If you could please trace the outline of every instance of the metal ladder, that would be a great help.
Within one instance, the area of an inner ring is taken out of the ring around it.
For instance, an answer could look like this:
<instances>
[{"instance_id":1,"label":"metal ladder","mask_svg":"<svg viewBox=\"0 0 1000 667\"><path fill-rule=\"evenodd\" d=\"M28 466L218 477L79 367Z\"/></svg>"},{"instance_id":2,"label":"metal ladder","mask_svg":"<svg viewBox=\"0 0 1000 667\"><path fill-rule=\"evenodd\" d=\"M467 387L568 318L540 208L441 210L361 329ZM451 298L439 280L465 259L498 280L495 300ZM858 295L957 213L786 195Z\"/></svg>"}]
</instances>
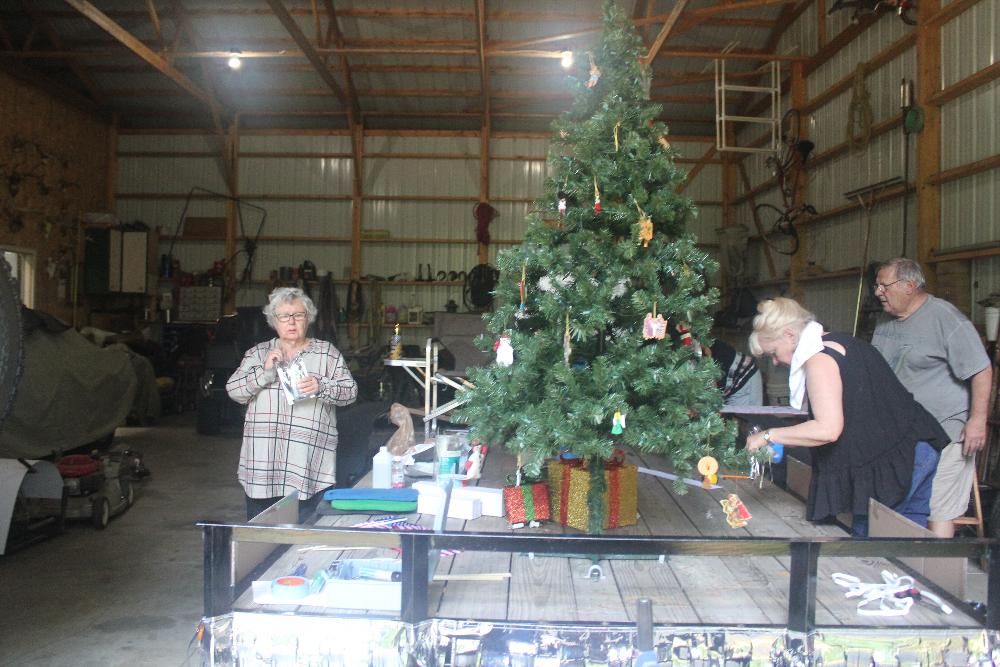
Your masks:
<instances>
[{"instance_id":1,"label":"metal ladder","mask_svg":"<svg viewBox=\"0 0 1000 667\"><path fill-rule=\"evenodd\" d=\"M721 151L774 154L777 150L781 141L781 96L780 65L778 61L772 61L766 66L770 71L770 86L755 86L726 83L726 59L715 59L716 150ZM739 92L765 94L770 97L770 115L766 116L727 115L727 92ZM770 125L770 142L768 146L758 147L728 145L727 140L727 125L734 122Z\"/></svg>"}]
</instances>

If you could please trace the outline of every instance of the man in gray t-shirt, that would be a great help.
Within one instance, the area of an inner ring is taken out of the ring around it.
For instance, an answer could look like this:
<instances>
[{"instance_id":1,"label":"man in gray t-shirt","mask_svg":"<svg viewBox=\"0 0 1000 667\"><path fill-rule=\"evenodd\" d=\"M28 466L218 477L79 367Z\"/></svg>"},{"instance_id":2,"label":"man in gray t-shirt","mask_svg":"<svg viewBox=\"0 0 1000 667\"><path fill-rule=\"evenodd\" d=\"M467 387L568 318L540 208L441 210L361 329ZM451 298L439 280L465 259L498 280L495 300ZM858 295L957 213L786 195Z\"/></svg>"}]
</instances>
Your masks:
<instances>
[{"instance_id":1,"label":"man in gray t-shirt","mask_svg":"<svg viewBox=\"0 0 1000 667\"><path fill-rule=\"evenodd\" d=\"M988 403L992 380L992 368L979 336L971 322L953 305L924 291L924 278L920 265L910 259L898 258L883 265L878 273L875 292L888 316L879 320L871 342L885 358L901 382L940 423L949 436L951 444L942 451L934 481L928 527L939 537L954 537L954 519L964 515L968 506L974 475L975 454L984 446L986 440Z\"/></svg>"}]
</instances>

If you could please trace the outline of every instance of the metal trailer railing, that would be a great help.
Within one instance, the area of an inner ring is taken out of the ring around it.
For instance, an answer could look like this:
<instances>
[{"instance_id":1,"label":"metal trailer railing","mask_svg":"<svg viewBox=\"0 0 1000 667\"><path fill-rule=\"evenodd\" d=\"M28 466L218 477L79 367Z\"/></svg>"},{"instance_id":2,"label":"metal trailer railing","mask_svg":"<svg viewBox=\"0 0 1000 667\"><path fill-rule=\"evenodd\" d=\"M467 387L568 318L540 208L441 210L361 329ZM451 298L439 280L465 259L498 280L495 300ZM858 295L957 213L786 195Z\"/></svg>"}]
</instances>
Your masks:
<instances>
[{"instance_id":1,"label":"metal trailer railing","mask_svg":"<svg viewBox=\"0 0 1000 667\"><path fill-rule=\"evenodd\" d=\"M376 529L236 524L200 522L204 535L204 617L214 617L232 612L234 601L270 563L264 563L240 582L232 581L234 541L287 545L300 544L342 547L399 548L402 570L400 620L409 624L428 620L428 571L431 551L443 549L534 554L657 557L663 555L704 556L791 557L786 630L808 634L816 630L816 598L818 557L954 557L983 559L988 565L987 601L985 613L970 610L970 615L980 620L985 630L1000 631L1000 540L980 538L932 539L820 537L804 538L762 538L562 535L558 536L499 533L433 532L390 532ZM892 626L865 625L867 629ZM777 625L741 626L771 628ZM915 630L925 626L907 626Z\"/></svg>"}]
</instances>

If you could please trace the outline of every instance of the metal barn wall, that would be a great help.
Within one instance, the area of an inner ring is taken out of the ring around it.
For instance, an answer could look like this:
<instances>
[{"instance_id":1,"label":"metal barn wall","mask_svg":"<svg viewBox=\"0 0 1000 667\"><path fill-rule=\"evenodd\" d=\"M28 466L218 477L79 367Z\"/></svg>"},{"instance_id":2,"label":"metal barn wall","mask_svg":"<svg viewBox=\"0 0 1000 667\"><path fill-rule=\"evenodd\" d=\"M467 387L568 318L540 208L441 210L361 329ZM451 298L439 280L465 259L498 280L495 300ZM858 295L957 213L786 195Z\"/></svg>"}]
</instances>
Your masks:
<instances>
[{"instance_id":1,"label":"metal barn wall","mask_svg":"<svg viewBox=\"0 0 1000 667\"><path fill-rule=\"evenodd\" d=\"M860 152L847 151L813 166L810 172L806 198L821 214L849 204L843 193L897 176L914 181L916 168L916 138L910 137L909 165L904 165L904 134L898 127L875 138ZM994 169L941 184L941 237L938 250L974 248L1000 240L1000 180ZM942 171L1000 154L1000 81L995 80L942 105ZM946 87L996 63L1000 51L1000 0L983 0L941 27L942 59L941 86ZM864 251L866 214L857 208L800 229L811 271L838 272L860 267ZM856 73L858 63L867 61L914 29L888 13L807 77L807 98L812 99L841 80L849 80ZM871 214L870 261L916 254L916 217L915 194L876 202ZM814 309L827 327L850 331L853 325L858 278L843 276L803 281L806 305ZM916 80L916 51L912 46L882 66L865 73L864 84L870 96L874 125L899 115L899 89L902 78ZM817 155L844 142L852 89L848 88L803 119ZM981 308L974 302L1000 289L997 258L970 259L974 322L981 323ZM810 29L816 21L807 11L783 36L778 52L796 52L797 45L816 45ZM750 252L750 271L755 271L761 294L771 294L784 288L769 281L760 243L753 243ZM744 160L754 187L771 177L762 157L750 156ZM849 26L847 10L827 16L828 40ZM737 207L737 220L752 227L750 207L746 202ZM757 202L774 202L779 194L774 190L758 195ZM788 269L788 259L775 255L779 277ZM903 231L904 203L907 222L905 241Z\"/></svg>"}]
</instances>

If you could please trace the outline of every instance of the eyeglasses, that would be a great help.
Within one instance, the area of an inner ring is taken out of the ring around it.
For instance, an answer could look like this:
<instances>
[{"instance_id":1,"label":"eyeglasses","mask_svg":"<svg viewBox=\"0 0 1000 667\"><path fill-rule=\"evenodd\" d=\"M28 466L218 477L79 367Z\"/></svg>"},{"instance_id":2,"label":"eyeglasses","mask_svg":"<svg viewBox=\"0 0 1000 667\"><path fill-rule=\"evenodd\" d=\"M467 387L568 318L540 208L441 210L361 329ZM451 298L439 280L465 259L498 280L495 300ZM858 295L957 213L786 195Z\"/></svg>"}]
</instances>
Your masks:
<instances>
[{"instance_id":1,"label":"eyeglasses","mask_svg":"<svg viewBox=\"0 0 1000 667\"><path fill-rule=\"evenodd\" d=\"M875 283L875 291L881 290L884 292L888 290L888 288L897 283L903 281L903 279L898 279L888 284L880 283Z\"/></svg>"},{"instance_id":2,"label":"eyeglasses","mask_svg":"<svg viewBox=\"0 0 1000 667\"><path fill-rule=\"evenodd\" d=\"M307 320L307 312L297 312L295 313L281 313L274 316L276 320L282 323L286 323L290 320L294 320L300 322Z\"/></svg>"}]
</instances>

